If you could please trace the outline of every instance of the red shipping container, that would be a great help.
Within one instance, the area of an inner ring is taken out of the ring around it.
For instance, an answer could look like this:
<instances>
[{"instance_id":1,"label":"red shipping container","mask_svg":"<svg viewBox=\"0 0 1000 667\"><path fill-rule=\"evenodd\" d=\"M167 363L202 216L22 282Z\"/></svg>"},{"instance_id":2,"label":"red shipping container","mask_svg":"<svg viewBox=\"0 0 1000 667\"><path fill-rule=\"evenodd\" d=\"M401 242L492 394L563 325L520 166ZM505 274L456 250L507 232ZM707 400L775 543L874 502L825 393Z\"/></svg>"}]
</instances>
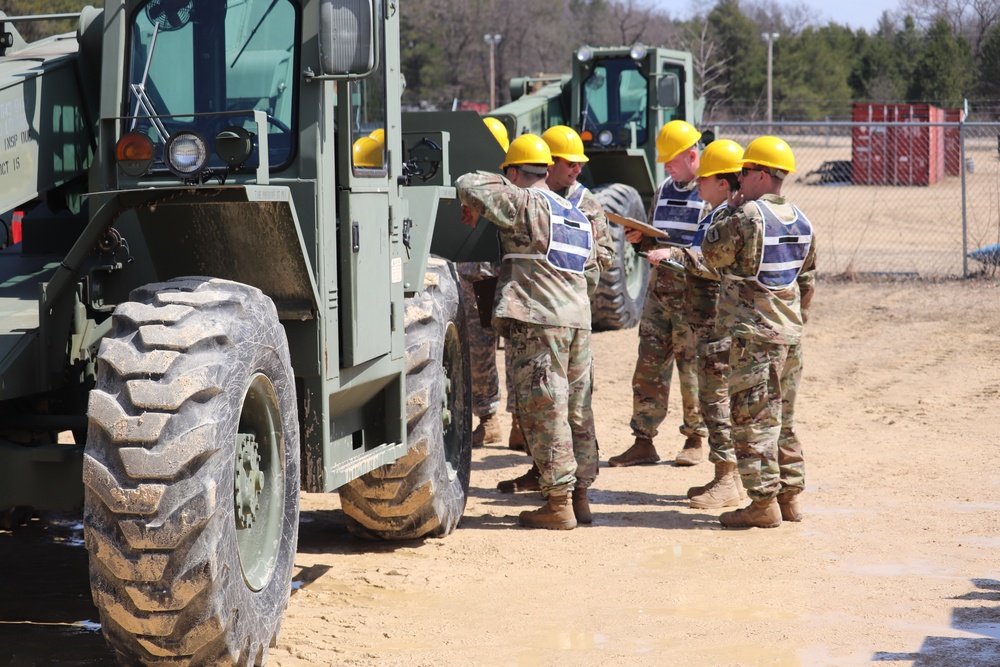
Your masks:
<instances>
[{"instance_id":1,"label":"red shipping container","mask_svg":"<svg viewBox=\"0 0 1000 667\"><path fill-rule=\"evenodd\" d=\"M857 103L852 112L854 122L870 122L874 125L854 128L852 147L853 183L859 184L929 185L940 179L944 170L943 127L931 127L928 123L943 122L943 110L928 104L863 104ZM912 123L912 126L885 126L877 123Z\"/></svg>"},{"instance_id":2,"label":"red shipping container","mask_svg":"<svg viewBox=\"0 0 1000 667\"><path fill-rule=\"evenodd\" d=\"M961 157L960 132L958 127L946 127L944 130L944 174L951 176L959 176L961 173ZM965 118L965 113L963 109L944 109L945 122L952 123L957 123L962 122Z\"/></svg>"},{"instance_id":3,"label":"red shipping container","mask_svg":"<svg viewBox=\"0 0 1000 667\"><path fill-rule=\"evenodd\" d=\"M891 158L888 148L888 129L884 125L875 124L868 126L852 127L852 183L857 184L889 184L889 170ZM852 115L853 122L885 123L886 105L854 104Z\"/></svg>"}]
</instances>

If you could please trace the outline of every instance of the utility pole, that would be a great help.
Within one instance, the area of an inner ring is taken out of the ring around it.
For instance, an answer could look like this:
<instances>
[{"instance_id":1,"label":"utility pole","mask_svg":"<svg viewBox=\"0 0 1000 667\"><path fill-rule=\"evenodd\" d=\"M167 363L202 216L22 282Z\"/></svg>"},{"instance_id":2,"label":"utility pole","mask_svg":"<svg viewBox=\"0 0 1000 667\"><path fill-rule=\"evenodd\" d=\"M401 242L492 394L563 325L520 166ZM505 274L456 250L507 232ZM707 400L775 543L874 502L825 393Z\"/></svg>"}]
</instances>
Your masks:
<instances>
[{"instance_id":1,"label":"utility pole","mask_svg":"<svg viewBox=\"0 0 1000 667\"><path fill-rule=\"evenodd\" d=\"M767 56L767 122L771 125L773 118L772 72L773 64L773 42L779 38L780 34L776 32L770 33L762 33L762 38L766 40L768 49Z\"/></svg>"},{"instance_id":2,"label":"utility pole","mask_svg":"<svg viewBox=\"0 0 1000 667\"><path fill-rule=\"evenodd\" d=\"M496 108L495 61L495 49L502 39L502 34L486 34L483 39L489 46L490 89L490 111Z\"/></svg>"}]
</instances>

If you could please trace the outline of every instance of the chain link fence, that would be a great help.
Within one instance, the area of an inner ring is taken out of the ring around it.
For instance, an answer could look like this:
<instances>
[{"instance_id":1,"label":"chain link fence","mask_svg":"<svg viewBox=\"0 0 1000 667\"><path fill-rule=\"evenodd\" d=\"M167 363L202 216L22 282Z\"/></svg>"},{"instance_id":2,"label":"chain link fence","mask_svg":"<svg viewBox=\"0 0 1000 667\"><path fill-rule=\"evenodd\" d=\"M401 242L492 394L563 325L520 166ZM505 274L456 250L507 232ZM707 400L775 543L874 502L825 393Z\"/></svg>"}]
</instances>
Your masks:
<instances>
[{"instance_id":1,"label":"chain link fence","mask_svg":"<svg viewBox=\"0 0 1000 667\"><path fill-rule=\"evenodd\" d=\"M784 138L794 150L797 169L786 181L781 191L809 217L817 231L819 272L848 277L877 276L906 278L997 277L1000 255L1000 189L1000 123L939 122L721 123L711 126L717 138L729 138L745 146L757 136L769 134Z\"/></svg>"}]
</instances>

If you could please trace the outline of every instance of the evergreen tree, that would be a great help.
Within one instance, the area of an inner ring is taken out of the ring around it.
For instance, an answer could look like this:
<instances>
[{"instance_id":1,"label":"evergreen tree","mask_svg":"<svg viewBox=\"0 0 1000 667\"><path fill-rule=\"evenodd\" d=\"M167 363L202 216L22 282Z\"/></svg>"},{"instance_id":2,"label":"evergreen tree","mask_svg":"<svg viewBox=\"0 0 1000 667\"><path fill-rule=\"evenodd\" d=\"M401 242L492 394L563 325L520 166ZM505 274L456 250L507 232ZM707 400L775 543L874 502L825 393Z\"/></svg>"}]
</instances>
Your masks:
<instances>
[{"instance_id":1,"label":"evergreen tree","mask_svg":"<svg viewBox=\"0 0 1000 667\"><path fill-rule=\"evenodd\" d=\"M942 18L935 22L925 37L925 46L914 70L908 94L909 100L931 102L947 107L959 107L971 91L974 68L971 51L965 39L953 34L947 22Z\"/></svg>"},{"instance_id":2,"label":"evergreen tree","mask_svg":"<svg viewBox=\"0 0 1000 667\"><path fill-rule=\"evenodd\" d=\"M709 99L709 103L717 106L725 104L734 108L734 112L739 115L760 115L762 104L766 104L766 47L760 37L760 31L741 11L737 0L719 0L708 15L711 39L718 47L718 61L726 63L718 82L725 91L723 99ZM780 53L780 41L774 44L775 54Z\"/></svg>"}]
</instances>

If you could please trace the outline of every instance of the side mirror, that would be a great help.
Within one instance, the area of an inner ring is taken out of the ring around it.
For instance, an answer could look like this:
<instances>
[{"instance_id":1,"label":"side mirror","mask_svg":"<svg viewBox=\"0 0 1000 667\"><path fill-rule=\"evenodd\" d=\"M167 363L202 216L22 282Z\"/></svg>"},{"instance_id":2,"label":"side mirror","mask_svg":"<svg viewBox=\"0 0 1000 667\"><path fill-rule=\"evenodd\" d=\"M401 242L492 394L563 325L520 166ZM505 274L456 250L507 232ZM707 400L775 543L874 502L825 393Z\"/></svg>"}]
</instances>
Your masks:
<instances>
[{"instance_id":1,"label":"side mirror","mask_svg":"<svg viewBox=\"0 0 1000 667\"><path fill-rule=\"evenodd\" d=\"M668 73L660 77L657 82L656 89L656 95L657 107L665 109L677 109L680 105L680 84L678 76L674 73Z\"/></svg>"},{"instance_id":2,"label":"side mirror","mask_svg":"<svg viewBox=\"0 0 1000 667\"><path fill-rule=\"evenodd\" d=\"M377 55L376 10L373 0L322 0L320 6L320 32L319 36L320 64L323 75L338 78L360 78L371 74L377 66Z\"/></svg>"}]
</instances>

